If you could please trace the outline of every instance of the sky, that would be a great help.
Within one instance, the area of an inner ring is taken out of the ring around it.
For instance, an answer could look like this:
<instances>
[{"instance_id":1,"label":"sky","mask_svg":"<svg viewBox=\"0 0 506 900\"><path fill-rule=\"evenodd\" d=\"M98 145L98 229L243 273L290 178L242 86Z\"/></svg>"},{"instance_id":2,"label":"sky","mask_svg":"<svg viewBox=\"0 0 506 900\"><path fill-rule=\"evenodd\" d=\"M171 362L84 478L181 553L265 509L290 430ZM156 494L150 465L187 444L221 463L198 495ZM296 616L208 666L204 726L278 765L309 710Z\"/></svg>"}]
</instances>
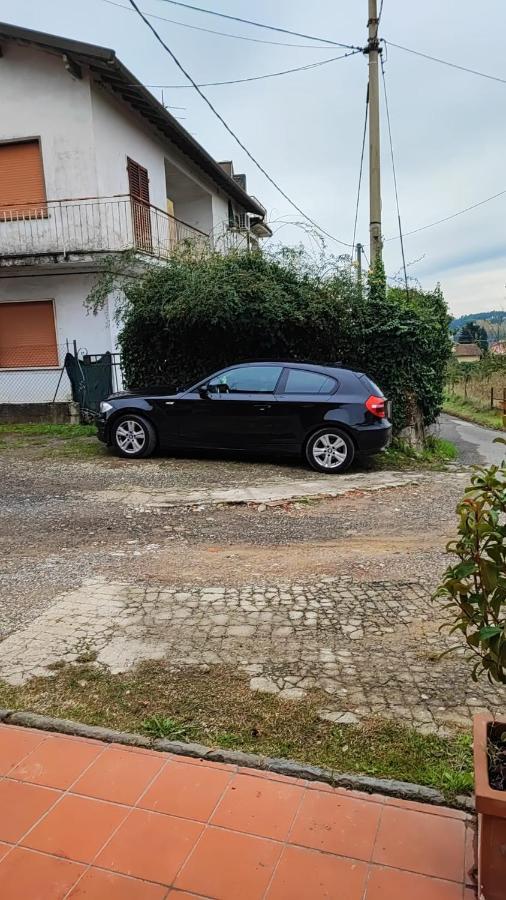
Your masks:
<instances>
[{"instance_id":1,"label":"sky","mask_svg":"<svg viewBox=\"0 0 506 900\"><path fill-rule=\"evenodd\" d=\"M263 167L304 212L336 238L352 243L367 82L367 58L359 54L320 67L267 80L204 89L211 101ZM390 45L385 64L403 232L407 232L441 219L506 189L504 166L506 85L420 58ZM439 282L453 314L506 308L506 194L450 221L404 238L408 274L430 290ZM163 0L136 0L143 11L174 21L150 20L197 82L218 81L260 75L312 63L341 54L339 49L177 7ZM506 0L385 0L379 36L404 46L506 79L503 44L506 27ZM0 20L113 48L121 60L145 85L183 85L186 80L137 14L100 0L0 0ZM258 197L266 208L277 241L317 248L314 240L299 224L301 217L258 170L192 88L164 88L164 99L183 124L216 159L233 159L236 172L246 172L249 192ZM367 40L367 0L255 0L187 0L198 6L361 47ZM386 118L382 100L382 182L383 232L386 239L399 235ZM368 249L368 179L365 167L356 238ZM395 277L402 265L399 239L386 240L384 255L387 273ZM177 22L257 39L304 46L285 46L234 39L187 28ZM326 238L328 252L346 252L346 248ZM128 0L114 0L128 8ZM152 89L160 100L161 88Z\"/></svg>"}]
</instances>

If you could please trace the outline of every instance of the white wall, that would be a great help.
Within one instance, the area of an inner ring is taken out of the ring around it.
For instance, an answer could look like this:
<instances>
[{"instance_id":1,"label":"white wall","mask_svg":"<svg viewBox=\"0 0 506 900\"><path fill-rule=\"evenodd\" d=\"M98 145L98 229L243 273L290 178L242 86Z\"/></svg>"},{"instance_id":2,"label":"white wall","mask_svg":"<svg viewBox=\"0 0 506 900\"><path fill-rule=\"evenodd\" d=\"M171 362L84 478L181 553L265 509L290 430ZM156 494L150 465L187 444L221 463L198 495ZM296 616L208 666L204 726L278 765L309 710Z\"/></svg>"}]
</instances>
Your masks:
<instances>
[{"instance_id":1,"label":"white wall","mask_svg":"<svg viewBox=\"0 0 506 900\"><path fill-rule=\"evenodd\" d=\"M59 365L63 364L68 341L72 352L72 343L75 338L79 349L94 353L117 350L115 343L116 330L107 307L95 316L84 309L83 302L96 276L77 274L6 278L0 278L0 302L23 300L54 300L56 336L58 348ZM52 400L57 386L60 372L57 368L28 369L0 369L0 402L48 402ZM64 374L58 393L57 400L70 399L70 384Z\"/></svg>"},{"instance_id":2,"label":"white wall","mask_svg":"<svg viewBox=\"0 0 506 900\"><path fill-rule=\"evenodd\" d=\"M6 41L2 47L3 55L0 59L1 102L0 141L40 136L43 160L47 200L97 195L97 181L93 143L91 139L92 117L89 81L73 78L64 68L61 57L18 46Z\"/></svg>"}]
</instances>

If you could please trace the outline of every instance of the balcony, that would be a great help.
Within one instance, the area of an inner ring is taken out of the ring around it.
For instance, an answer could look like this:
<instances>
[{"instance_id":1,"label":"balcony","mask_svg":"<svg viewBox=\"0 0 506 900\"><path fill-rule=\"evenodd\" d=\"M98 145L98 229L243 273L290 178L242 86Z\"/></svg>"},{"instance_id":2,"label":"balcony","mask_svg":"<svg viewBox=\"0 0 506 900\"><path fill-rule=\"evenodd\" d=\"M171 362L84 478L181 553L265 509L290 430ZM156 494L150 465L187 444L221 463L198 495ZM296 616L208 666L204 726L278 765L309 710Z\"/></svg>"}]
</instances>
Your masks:
<instances>
[{"instance_id":1,"label":"balcony","mask_svg":"<svg viewBox=\"0 0 506 900\"><path fill-rule=\"evenodd\" d=\"M52 262L90 258L100 254L132 250L159 259L167 259L176 246L186 242L202 246L209 245L209 236L158 208L127 195L108 197L70 199L31 204L29 209L5 208L0 209L0 268L4 269L21 265L37 265L45 260Z\"/></svg>"}]
</instances>

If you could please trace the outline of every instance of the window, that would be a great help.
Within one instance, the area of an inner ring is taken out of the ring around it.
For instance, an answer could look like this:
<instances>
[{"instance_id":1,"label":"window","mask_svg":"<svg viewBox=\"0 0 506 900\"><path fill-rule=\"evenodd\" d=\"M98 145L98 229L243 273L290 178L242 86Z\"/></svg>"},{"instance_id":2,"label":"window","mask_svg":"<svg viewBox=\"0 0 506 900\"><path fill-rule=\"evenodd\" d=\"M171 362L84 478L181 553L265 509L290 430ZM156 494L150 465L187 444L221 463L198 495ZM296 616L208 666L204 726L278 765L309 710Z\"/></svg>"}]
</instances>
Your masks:
<instances>
[{"instance_id":1,"label":"window","mask_svg":"<svg viewBox=\"0 0 506 900\"><path fill-rule=\"evenodd\" d=\"M17 219L23 217L43 216L47 214L46 199L40 145L38 139L19 142L9 142L0 144L0 220Z\"/></svg>"},{"instance_id":2,"label":"window","mask_svg":"<svg viewBox=\"0 0 506 900\"><path fill-rule=\"evenodd\" d=\"M127 157L127 167L129 186L129 192L132 198L131 203L135 246L139 249L150 252L152 248L151 217L148 173L146 169L131 159Z\"/></svg>"},{"instance_id":3,"label":"window","mask_svg":"<svg viewBox=\"0 0 506 900\"><path fill-rule=\"evenodd\" d=\"M286 386L283 393L298 394L328 394L333 393L337 386L337 382L331 377L318 373L297 369L290 369L288 372Z\"/></svg>"},{"instance_id":4,"label":"window","mask_svg":"<svg viewBox=\"0 0 506 900\"><path fill-rule=\"evenodd\" d=\"M0 302L0 368L30 368L58 366L58 359L53 304L51 299L31 302Z\"/></svg>"},{"instance_id":5,"label":"window","mask_svg":"<svg viewBox=\"0 0 506 900\"><path fill-rule=\"evenodd\" d=\"M222 374L209 383L209 390L219 392L273 393L281 374L282 370L282 366L246 366L244 367L236 368ZM225 391L221 390L220 385L226 385Z\"/></svg>"}]
</instances>

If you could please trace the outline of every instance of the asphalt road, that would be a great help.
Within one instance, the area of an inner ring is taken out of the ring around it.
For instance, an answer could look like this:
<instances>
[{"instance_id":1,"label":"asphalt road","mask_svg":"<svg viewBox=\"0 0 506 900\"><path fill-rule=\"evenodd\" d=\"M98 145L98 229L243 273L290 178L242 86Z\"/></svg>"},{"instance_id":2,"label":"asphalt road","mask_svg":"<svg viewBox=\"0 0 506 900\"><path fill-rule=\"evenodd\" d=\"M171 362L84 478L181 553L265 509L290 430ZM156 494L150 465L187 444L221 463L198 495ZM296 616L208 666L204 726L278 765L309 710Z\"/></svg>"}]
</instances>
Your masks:
<instances>
[{"instance_id":1,"label":"asphalt road","mask_svg":"<svg viewBox=\"0 0 506 900\"><path fill-rule=\"evenodd\" d=\"M459 451L459 461L466 465L481 464L489 465L494 464L499 465L506 455L506 444L493 443L496 437L506 439L506 433L480 426L442 413L439 422L439 436L452 442L456 445Z\"/></svg>"}]
</instances>

